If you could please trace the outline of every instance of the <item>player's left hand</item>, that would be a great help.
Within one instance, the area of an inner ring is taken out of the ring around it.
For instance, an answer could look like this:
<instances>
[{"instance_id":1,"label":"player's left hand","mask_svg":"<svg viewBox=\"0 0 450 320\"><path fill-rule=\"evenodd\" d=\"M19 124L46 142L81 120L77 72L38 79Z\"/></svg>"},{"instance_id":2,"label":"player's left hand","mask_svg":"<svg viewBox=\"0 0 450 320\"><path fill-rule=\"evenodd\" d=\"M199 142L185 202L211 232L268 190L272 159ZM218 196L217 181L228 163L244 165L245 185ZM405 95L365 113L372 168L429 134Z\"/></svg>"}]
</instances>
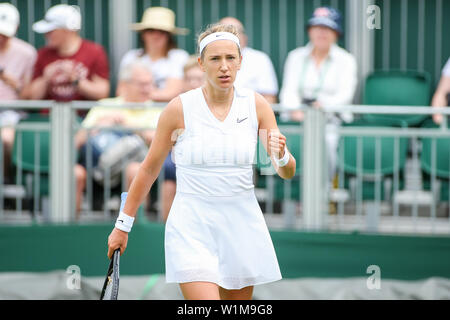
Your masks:
<instances>
[{"instance_id":1,"label":"player's left hand","mask_svg":"<svg viewBox=\"0 0 450 320\"><path fill-rule=\"evenodd\" d=\"M286 137L278 130L272 130L269 132L268 147L270 151L270 154L279 159L281 159L284 155L286 147Z\"/></svg>"}]
</instances>

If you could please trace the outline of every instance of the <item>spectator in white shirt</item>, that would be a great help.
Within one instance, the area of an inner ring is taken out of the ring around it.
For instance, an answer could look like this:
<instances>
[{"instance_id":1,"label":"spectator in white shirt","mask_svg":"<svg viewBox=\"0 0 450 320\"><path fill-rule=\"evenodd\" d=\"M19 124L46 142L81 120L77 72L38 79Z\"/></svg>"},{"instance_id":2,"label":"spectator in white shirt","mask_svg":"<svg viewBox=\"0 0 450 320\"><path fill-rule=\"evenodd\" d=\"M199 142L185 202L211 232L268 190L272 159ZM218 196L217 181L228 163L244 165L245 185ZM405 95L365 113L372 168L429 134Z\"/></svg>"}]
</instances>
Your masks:
<instances>
[{"instance_id":1,"label":"spectator in white shirt","mask_svg":"<svg viewBox=\"0 0 450 320\"><path fill-rule=\"evenodd\" d=\"M284 68L283 82L280 94L280 102L287 110L291 110L290 115L293 120L302 121L304 116L303 112L296 109L302 105L308 105L316 107L347 105L352 103L357 84L357 65L354 56L336 44L338 38L342 33L342 28L340 24L341 17L339 12L335 9L330 7L320 7L315 10L312 17L308 20L307 28L310 41L306 46L295 49L289 53ZM337 133L337 127L343 121L352 121L352 114L341 113L338 115L329 117L326 127L326 141L328 158L330 181L335 177L336 156L339 137Z\"/></svg>"},{"instance_id":2,"label":"spectator in white shirt","mask_svg":"<svg viewBox=\"0 0 450 320\"><path fill-rule=\"evenodd\" d=\"M433 96L432 103L432 107L444 107L450 105L450 57L442 70L442 74L437 88ZM441 124L443 118L443 114L434 114L433 119L436 124Z\"/></svg>"},{"instance_id":3,"label":"spectator in white shirt","mask_svg":"<svg viewBox=\"0 0 450 320\"><path fill-rule=\"evenodd\" d=\"M232 25L238 29L241 48L242 59L241 68L236 75L235 86L249 88L264 96L269 103L277 103L278 83L275 71L271 60L267 54L261 51L248 47L248 37L245 33L243 24L237 19L233 17L224 17L218 23Z\"/></svg>"},{"instance_id":4,"label":"spectator in white shirt","mask_svg":"<svg viewBox=\"0 0 450 320\"><path fill-rule=\"evenodd\" d=\"M154 86L151 96L151 100L159 102L167 102L182 92L183 88L183 68L190 55L184 50L177 48L174 36L187 34L190 30L183 28L179 28L175 26L175 14L172 10L162 7L151 7L145 10L141 22L137 23L132 26L133 30L140 32L143 48L130 50L125 54L120 63L119 72L128 64L137 60L148 63L151 68L154 80ZM120 96L122 83L119 81L116 94Z\"/></svg>"}]
</instances>

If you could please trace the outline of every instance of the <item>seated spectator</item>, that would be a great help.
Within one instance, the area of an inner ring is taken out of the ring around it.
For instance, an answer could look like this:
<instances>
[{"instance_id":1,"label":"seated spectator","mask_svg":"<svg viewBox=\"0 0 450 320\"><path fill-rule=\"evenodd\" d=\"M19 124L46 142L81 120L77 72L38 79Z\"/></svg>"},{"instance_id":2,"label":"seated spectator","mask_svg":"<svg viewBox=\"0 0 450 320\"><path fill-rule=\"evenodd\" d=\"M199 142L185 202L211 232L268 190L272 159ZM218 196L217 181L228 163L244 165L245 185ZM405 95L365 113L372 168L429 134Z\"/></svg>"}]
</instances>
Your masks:
<instances>
[{"instance_id":1,"label":"seated spectator","mask_svg":"<svg viewBox=\"0 0 450 320\"><path fill-rule=\"evenodd\" d=\"M151 97L152 101L165 102L169 101L182 92L183 79L183 67L188 58L188 52L177 48L175 40L175 35L184 35L188 33L188 29L179 28L175 26L175 15L173 11L167 8L159 7L152 7L145 10L141 22L133 25L133 30L140 32L140 36L142 48L131 50L125 54L121 61L119 70L122 70L129 63L136 60L141 60L151 65L155 88L152 91ZM117 95L121 95L122 82L118 82Z\"/></svg>"},{"instance_id":2,"label":"seated spectator","mask_svg":"<svg viewBox=\"0 0 450 320\"><path fill-rule=\"evenodd\" d=\"M450 57L442 70L442 75L439 82L438 86L433 96L432 101L432 107L441 107L450 106ZM443 114L434 114L433 119L436 124L441 124L443 118Z\"/></svg>"},{"instance_id":3,"label":"seated spectator","mask_svg":"<svg viewBox=\"0 0 450 320\"><path fill-rule=\"evenodd\" d=\"M33 24L33 30L38 33L45 34L46 46L38 51L38 55L33 74L33 79L26 89L26 94L30 99L37 100L45 99L65 102L75 100L96 100L107 97L110 89L108 59L102 46L82 38L79 34L81 27L81 15L78 7L64 4L52 6L46 13L44 19ZM84 187L86 180L85 169L77 163L74 169L77 194L77 212L79 212L81 204L80 192ZM86 111L80 111L79 115L84 116Z\"/></svg>"},{"instance_id":4,"label":"seated spectator","mask_svg":"<svg viewBox=\"0 0 450 320\"><path fill-rule=\"evenodd\" d=\"M113 98L100 100L99 105L91 109L82 123L82 129L78 131L75 137L75 147L80 150L80 163L87 167L87 144L91 143L93 157L92 166L97 167L102 166L102 153L111 152L107 155L108 165L112 165L115 160L125 166L128 189L147 151L146 149L151 143L162 108L149 108L152 104L150 97L153 84L152 74L149 66L141 61L134 61L123 68L118 76L122 84L121 96ZM131 135L141 137L142 143L130 147L139 148L138 152L128 149L117 150L117 143L122 137ZM121 150L125 153L129 150L133 151L133 155L122 162L123 158L112 159L120 155ZM142 103L142 107L137 106L117 108L112 106L120 106L127 103ZM88 134L88 130L96 127L106 127L102 129L93 129ZM104 176L100 176L97 181L103 183ZM120 180L111 181L112 188ZM110 178L120 178L120 173ZM116 153L112 154L111 150L115 148ZM129 127L131 131L123 130ZM105 144L101 141L111 141Z\"/></svg>"},{"instance_id":5,"label":"seated spectator","mask_svg":"<svg viewBox=\"0 0 450 320\"><path fill-rule=\"evenodd\" d=\"M176 167L172 160L170 152L163 165L164 175L164 181L162 191L162 220L166 222L176 191ZM198 56L194 55L190 56L183 70L184 71L183 92L185 92L199 87L203 85L205 81L205 73L201 69L198 62Z\"/></svg>"},{"instance_id":6,"label":"seated spectator","mask_svg":"<svg viewBox=\"0 0 450 320\"><path fill-rule=\"evenodd\" d=\"M27 43L15 37L19 24L20 18L18 10L12 5L8 3L0 3L0 101L24 99L24 92L23 88L30 82L34 64L36 60L36 51L34 47ZM10 178L10 162L14 139L15 132L14 127L26 113L15 110L10 110L0 109L0 114L1 136L3 149L5 182L9 183Z\"/></svg>"},{"instance_id":7,"label":"seated spectator","mask_svg":"<svg viewBox=\"0 0 450 320\"><path fill-rule=\"evenodd\" d=\"M184 73L183 82L183 93L188 91L199 87L203 85L205 80L205 74L201 69L198 62L198 55L191 55L187 61L183 68L183 75Z\"/></svg>"},{"instance_id":8,"label":"seated spectator","mask_svg":"<svg viewBox=\"0 0 450 320\"><path fill-rule=\"evenodd\" d=\"M220 20L219 23L232 25L236 27L239 33L239 38L241 49L242 58L241 68L236 75L235 85L239 87L247 87L259 93L265 97L268 102L272 104L277 102L278 87L278 83L275 71L270 57L265 53L247 46L248 42L248 37L245 32L243 24L237 19L233 17L225 17Z\"/></svg>"},{"instance_id":9,"label":"seated spectator","mask_svg":"<svg viewBox=\"0 0 450 320\"><path fill-rule=\"evenodd\" d=\"M307 24L307 28L310 41L306 46L295 49L289 53L284 66L283 84L280 93L280 103L289 110L293 110L303 105L308 105L319 108L329 105L347 105L352 103L357 85L357 65L354 56L336 44L338 37L342 34L341 15L336 9L328 7L321 7L316 9ZM337 129L342 120L347 121L352 121L352 114L342 113L338 115L330 115L327 121L325 132L329 171L329 183L335 178L337 148L339 140ZM303 112L299 110L291 111L291 118L298 121L302 121L304 116Z\"/></svg>"},{"instance_id":10,"label":"seated spectator","mask_svg":"<svg viewBox=\"0 0 450 320\"><path fill-rule=\"evenodd\" d=\"M45 34L46 46L38 51L38 57L34 69L33 80L29 88L30 98L35 100L46 99L60 101L83 100L96 100L108 97L110 89L108 60L105 51L101 45L82 38L79 34L81 27L81 15L78 7L62 4L51 7L46 13L44 19L33 24L33 30L38 33ZM86 112L80 112L82 116Z\"/></svg>"}]
</instances>

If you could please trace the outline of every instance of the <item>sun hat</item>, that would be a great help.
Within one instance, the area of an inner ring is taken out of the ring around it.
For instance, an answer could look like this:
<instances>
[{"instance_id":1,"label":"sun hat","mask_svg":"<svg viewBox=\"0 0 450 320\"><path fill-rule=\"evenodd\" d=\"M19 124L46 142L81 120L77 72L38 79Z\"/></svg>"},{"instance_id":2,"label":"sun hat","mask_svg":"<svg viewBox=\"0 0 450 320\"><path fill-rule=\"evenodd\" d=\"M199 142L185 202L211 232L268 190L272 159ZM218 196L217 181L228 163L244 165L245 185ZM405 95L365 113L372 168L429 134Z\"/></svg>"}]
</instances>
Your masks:
<instances>
[{"instance_id":1,"label":"sun hat","mask_svg":"<svg viewBox=\"0 0 450 320\"><path fill-rule=\"evenodd\" d=\"M80 10L78 6L72 5L60 4L49 8L45 15L45 18L33 24L33 30L38 33L47 33L56 29L66 29L75 31L81 29L81 15Z\"/></svg>"},{"instance_id":2,"label":"sun hat","mask_svg":"<svg viewBox=\"0 0 450 320\"><path fill-rule=\"evenodd\" d=\"M19 13L16 7L8 3L0 3L0 34L10 37L14 36L16 32L19 25L20 20Z\"/></svg>"},{"instance_id":3,"label":"sun hat","mask_svg":"<svg viewBox=\"0 0 450 320\"><path fill-rule=\"evenodd\" d=\"M335 31L341 36L343 32L341 24L341 16L340 12L336 9L331 7L319 7L314 10L312 17L308 20L307 28L314 26L324 26L329 28Z\"/></svg>"},{"instance_id":4,"label":"sun hat","mask_svg":"<svg viewBox=\"0 0 450 320\"><path fill-rule=\"evenodd\" d=\"M189 29L176 27L175 24L175 13L171 10L167 8L163 7L150 7L145 10L141 22L133 24L131 28L136 31L140 31L148 29L153 29L165 31L174 34L181 35L185 35L189 33Z\"/></svg>"}]
</instances>

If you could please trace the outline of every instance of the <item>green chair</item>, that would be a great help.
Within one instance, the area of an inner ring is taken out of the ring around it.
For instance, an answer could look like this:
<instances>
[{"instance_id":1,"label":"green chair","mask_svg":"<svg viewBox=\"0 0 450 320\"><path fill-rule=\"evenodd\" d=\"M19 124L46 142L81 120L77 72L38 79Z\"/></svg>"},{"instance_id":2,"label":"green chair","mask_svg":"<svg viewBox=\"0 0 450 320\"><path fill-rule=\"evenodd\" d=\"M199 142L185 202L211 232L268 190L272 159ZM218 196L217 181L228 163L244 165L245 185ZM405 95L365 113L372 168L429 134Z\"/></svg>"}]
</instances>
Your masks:
<instances>
[{"instance_id":1,"label":"green chair","mask_svg":"<svg viewBox=\"0 0 450 320\"><path fill-rule=\"evenodd\" d=\"M393 183L395 173L398 174L399 190L403 185L402 173L405 165L408 148L408 138L381 137L365 136L362 133L358 136L342 136L339 144L337 173L344 172L344 188L352 190L353 197L358 197L357 192L362 192L362 200L376 200L376 191L379 191L379 200L387 200L386 197L391 195L393 190L385 190L385 185L388 179ZM386 127L386 125L376 124L360 119L352 123L344 124L344 127ZM379 189L376 189L378 179Z\"/></svg>"},{"instance_id":2,"label":"green chair","mask_svg":"<svg viewBox=\"0 0 450 320\"><path fill-rule=\"evenodd\" d=\"M375 71L366 78L363 99L363 104L368 105L382 105L405 106L426 106L430 104L431 94L431 79L428 73L411 70L404 71L398 70L391 70L387 71ZM426 119L427 115L400 115L366 114L362 117L368 121L382 121L387 125L402 126L405 124L408 126L417 126Z\"/></svg>"},{"instance_id":3,"label":"green chair","mask_svg":"<svg viewBox=\"0 0 450 320\"><path fill-rule=\"evenodd\" d=\"M422 143L421 162L423 185L424 190L432 190L432 176L435 175L437 186L438 198L441 201L449 201L450 169L450 137L444 137L440 138L421 138ZM423 123L422 128L438 128L439 126L435 124L431 118ZM433 167L435 168L433 173Z\"/></svg>"},{"instance_id":4,"label":"green chair","mask_svg":"<svg viewBox=\"0 0 450 320\"><path fill-rule=\"evenodd\" d=\"M35 194L35 188L39 187L39 197L49 196L49 168L50 146L50 134L48 130L38 131L17 128L15 132L15 136L12 155L12 162L16 168L21 170L22 180L18 182L19 176L16 177L16 183L24 185L27 193L26 197L31 201ZM38 123L49 124L49 115L29 114L27 118L19 122L19 124L29 124ZM37 187L35 179L37 173L39 177L39 184ZM38 152L40 158L35 158Z\"/></svg>"}]
</instances>

